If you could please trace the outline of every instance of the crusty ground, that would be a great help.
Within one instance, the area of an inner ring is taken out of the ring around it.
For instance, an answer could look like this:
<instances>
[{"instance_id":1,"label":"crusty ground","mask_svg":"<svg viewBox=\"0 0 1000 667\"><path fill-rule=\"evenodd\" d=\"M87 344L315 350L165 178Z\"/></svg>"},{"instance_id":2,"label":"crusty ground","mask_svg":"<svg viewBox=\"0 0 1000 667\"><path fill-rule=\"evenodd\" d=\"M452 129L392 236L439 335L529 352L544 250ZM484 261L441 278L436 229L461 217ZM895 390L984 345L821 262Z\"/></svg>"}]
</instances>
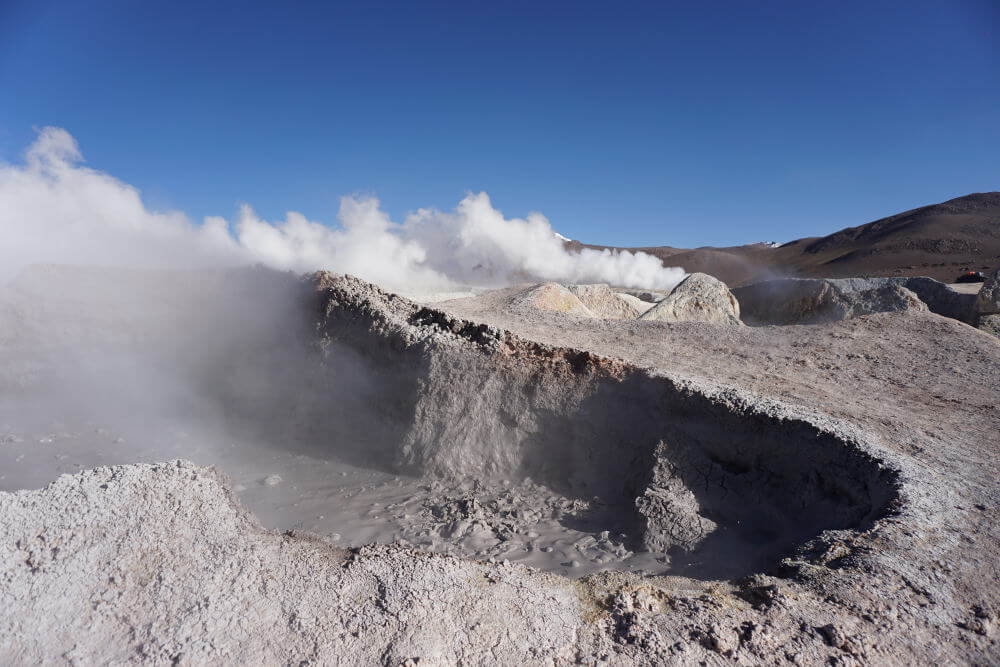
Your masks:
<instances>
[{"instance_id":1,"label":"crusty ground","mask_svg":"<svg viewBox=\"0 0 1000 667\"><path fill-rule=\"evenodd\" d=\"M919 454L924 464L963 468L963 476L973 476L985 486L1000 478L1000 457L996 457L1000 431L1000 339L961 323L926 312L883 313L822 325L752 327L730 327L691 323L668 323L637 321L586 320L544 311L514 315L494 306L503 290L478 297L444 302L439 307L455 316L491 324L531 340L584 350L685 376L737 386L860 425L866 432L881 436L886 446L907 454ZM933 443L962 443L958 451Z\"/></svg>"},{"instance_id":2,"label":"crusty ground","mask_svg":"<svg viewBox=\"0 0 1000 667\"><path fill-rule=\"evenodd\" d=\"M397 547L344 552L312 538L265 532L234 499L217 474L187 464L104 468L66 478L45 490L0 495L0 604L5 610L1 655L9 662L131 661L191 663L236 661L411 664L471 663L760 664L996 664L999 653L997 619L1000 612L997 435L1000 431L1000 341L984 333L930 313L885 313L824 325L762 328L581 319L558 313L512 313L504 308L508 295L502 291L441 304L449 314L514 332L510 348L521 338L548 346L579 349L712 386L741 388L815 415L818 422L838 420L865 437L885 461L903 472L899 506L869 527L827 532L769 570L738 581L716 582L604 572L579 583L517 567L424 556ZM425 335L432 325L413 325L413 335Z\"/></svg>"}]
</instances>

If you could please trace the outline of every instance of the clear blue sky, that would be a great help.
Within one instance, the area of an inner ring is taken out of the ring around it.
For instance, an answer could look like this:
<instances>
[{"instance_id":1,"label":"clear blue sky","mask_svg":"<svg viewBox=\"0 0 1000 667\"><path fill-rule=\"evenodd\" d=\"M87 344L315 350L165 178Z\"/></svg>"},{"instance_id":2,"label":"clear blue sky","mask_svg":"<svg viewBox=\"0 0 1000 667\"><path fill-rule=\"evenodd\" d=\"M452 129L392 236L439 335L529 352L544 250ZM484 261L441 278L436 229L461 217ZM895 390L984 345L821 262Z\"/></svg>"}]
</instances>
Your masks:
<instances>
[{"instance_id":1,"label":"clear blue sky","mask_svg":"<svg viewBox=\"0 0 1000 667\"><path fill-rule=\"evenodd\" d=\"M271 219L295 209L314 219L332 221L341 194L375 193L396 219L418 207L451 208L466 191L486 190L508 217L540 210L564 234L581 240L620 245L720 245L823 234L888 214L975 191L1000 190L1000 4L993 0L821 2L426 2L372 3L0 0L0 160L18 160L37 126L60 125L77 137L88 163L140 188L151 208L178 208L195 217L232 214L243 201Z\"/></svg>"}]
</instances>

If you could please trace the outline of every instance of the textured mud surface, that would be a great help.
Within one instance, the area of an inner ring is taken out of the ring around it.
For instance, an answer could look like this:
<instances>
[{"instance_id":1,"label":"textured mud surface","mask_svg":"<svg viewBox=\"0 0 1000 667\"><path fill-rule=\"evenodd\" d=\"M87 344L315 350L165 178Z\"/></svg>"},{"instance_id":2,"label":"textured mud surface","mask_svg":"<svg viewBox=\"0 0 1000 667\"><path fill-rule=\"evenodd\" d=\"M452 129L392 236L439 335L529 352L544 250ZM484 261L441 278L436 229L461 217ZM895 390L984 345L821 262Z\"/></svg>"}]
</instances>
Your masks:
<instances>
[{"instance_id":1,"label":"textured mud surface","mask_svg":"<svg viewBox=\"0 0 1000 667\"><path fill-rule=\"evenodd\" d=\"M510 311L504 291L425 308L356 280L326 275L307 283L282 278L302 323L286 329L240 326L249 333L195 374L245 448L282 444L306 468L332 467L328 497L341 500L339 513L320 510L315 492L298 500L303 533L269 533L242 507L230 487L279 516L281 505L260 500L273 491L294 495L295 465L278 473L206 444L204 461L238 473L232 479L188 463L103 468L66 477L46 489L0 494L4 656L8 661L93 660L320 662L664 662L993 662L997 654L997 434L1000 424L1000 343L967 325L926 312L882 313L825 325L752 328L579 318L567 313ZM6 350L36 350L25 339L49 341L35 357L23 353L4 375L4 398L42 395L55 381L41 360L58 353L60 338L7 301ZM332 531L373 503L367 513L401 521L393 546L343 548ZM9 428L5 450L33 443L34 456L62 436L49 421L41 428ZM89 335L71 301L64 305L74 341ZM573 575L605 570L576 580L523 567L517 554L526 562ZM138 339L146 347L158 340L155 326ZM396 499L368 494L396 488Z\"/></svg>"}]
</instances>

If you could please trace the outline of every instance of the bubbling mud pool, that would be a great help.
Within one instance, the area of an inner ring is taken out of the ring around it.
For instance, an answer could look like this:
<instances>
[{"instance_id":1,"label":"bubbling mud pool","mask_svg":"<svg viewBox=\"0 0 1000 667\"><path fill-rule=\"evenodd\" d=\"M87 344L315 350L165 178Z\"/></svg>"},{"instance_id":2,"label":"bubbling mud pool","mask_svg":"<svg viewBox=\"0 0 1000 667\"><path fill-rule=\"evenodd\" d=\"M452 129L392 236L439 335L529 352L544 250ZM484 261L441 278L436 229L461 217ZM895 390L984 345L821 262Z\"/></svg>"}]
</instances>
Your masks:
<instances>
[{"instance_id":1,"label":"bubbling mud pool","mask_svg":"<svg viewBox=\"0 0 1000 667\"><path fill-rule=\"evenodd\" d=\"M732 389L696 387L661 373L577 350L545 346L414 303L353 278L321 273L307 278L263 271L193 273L117 272L49 267L27 275L0 295L0 489L39 488L60 474L100 465L184 459L217 467L232 479L234 492L267 528L315 533L346 547L396 541L423 550L517 562L575 577L606 569L678 574L700 578L731 578L761 571L824 530L860 527L883 515L895 495L894 473L861 445L824 424Z\"/></svg>"},{"instance_id":2,"label":"bubbling mud pool","mask_svg":"<svg viewBox=\"0 0 1000 667\"><path fill-rule=\"evenodd\" d=\"M0 491L40 488L58 476L97 466L184 458L216 466L232 479L232 489L267 529L313 533L345 548L375 543L396 543L431 552L518 563L578 578L607 568L653 574L667 571L670 561L662 554L634 553L628 533L608 531L624 509L599 499L570 499L528 479L494 481L429 479L364 468L330 458L322 458L209 433L197 424L158 423L152 417L132 426L83 420L24 422L10 405L0 412Z\"/></svg>"}]
</instances>

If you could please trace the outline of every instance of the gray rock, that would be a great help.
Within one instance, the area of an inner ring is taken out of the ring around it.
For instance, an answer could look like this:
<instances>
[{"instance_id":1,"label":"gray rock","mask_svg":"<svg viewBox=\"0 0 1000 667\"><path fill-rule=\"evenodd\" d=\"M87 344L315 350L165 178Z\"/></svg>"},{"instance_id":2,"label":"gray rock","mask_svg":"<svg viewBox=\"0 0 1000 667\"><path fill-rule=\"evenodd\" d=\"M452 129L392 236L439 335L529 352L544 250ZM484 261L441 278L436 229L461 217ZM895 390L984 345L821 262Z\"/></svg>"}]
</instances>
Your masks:
<instances>
[{"instance_id":1,"label":"gray rock","mask_svg":"<svg viewBox=\"0 0 1000 667\"><path fill-rule=\"evenodd\" d=\"M991 314L989 315L983 315L978 318L977 328L980 330L991 334L1000 338L1000 314Z\"/></svg>"},{"instance_id":2,"label":"gray rock","mask_svg":"<svg viewBox=\"0 0 1000 667\"><path fill-rule=\"evenodd\" d=\"M874 281L889 281L899 284L915 293L928 307L930 311L936 314L970 324L975 323L975 315L974 304L976 295L957 292L945 284L928 277L911 277L907 278L892 278L868 279Z\"/></svg>"},{"instance_id":3,"label":"gray rock","mask_svg":"<svg viewBox=\"0 0 1000 667\"><path fill-rule=\"evenodd\" d=\"M985 282L976 296L975 307L976 314L980 316L1000 313L1000 268L990 274Z\"/></svg>"},{"instance_id":4,"label":"gray rock","mask_svg":"<svg viewBox=\"0 0 1000 667\"><path fill-rule=\"evenodd\" d=\"M686 551L692 551L717 527L714 522L699 514L700 506L692 491L684 483L681 470L686 457L668 451L667 446L661 442L656 449L652 478L643 494L636 499L636 507L646 524L641 541L646 550L653 552L665 552L676 547Z\"/></svg>"},{"instance_id":5,"label":"gray rock","mask_svg":"<svg viewBox=\"0 0 1000 667\"><path fill-rule=\"evenodd\" d=\"M906 286L912 284L937 302L944 301L935 286L921 282L928 279L915 279L910 283L888 278L872 279L781 279L766 281L733 289L742 306L744 321L752 325L776 325L813 324L837 321L879 312L926 311L929 306ZM950 290L945 285L931 281L956 296L964 296Z\"/></svg>"},{"instance_id":6,"label":"gray rock","mask_svg":"<svg viewBox=\"0 0 1000 667\"><path fill-rule=\"evenodd\" d=\"M616 292L615 295L624 302L637 313L636 317L646 312L655 305L655 302L649 301L645 301L631 294L620 292Z\"/></svg>"},{"instance_id":7,"label":"gray rock","mask_svg":"<svg viewBox=\"0 0 1000 667\"><path fill-rule=\"evenodd\" d=\"M663 300L667 296L668 292L663 292L651 290L628 288L623 288L618 290L621 293L630 295L642 301L653 304Z\"/></svg>"},{"instance_id":8,"label":"gray rock","mask_svg":"<svg viewBox=\"0 0 1000 667\"><path fill-rule=\"evenodd\" d=\"M725 284L713 277L702 273L692 273L673 289L669 295L641 316L640 319L649 321L680 322L688 321L732 325L741 325L739 303Z\"/></svg>"}]
</instances>

